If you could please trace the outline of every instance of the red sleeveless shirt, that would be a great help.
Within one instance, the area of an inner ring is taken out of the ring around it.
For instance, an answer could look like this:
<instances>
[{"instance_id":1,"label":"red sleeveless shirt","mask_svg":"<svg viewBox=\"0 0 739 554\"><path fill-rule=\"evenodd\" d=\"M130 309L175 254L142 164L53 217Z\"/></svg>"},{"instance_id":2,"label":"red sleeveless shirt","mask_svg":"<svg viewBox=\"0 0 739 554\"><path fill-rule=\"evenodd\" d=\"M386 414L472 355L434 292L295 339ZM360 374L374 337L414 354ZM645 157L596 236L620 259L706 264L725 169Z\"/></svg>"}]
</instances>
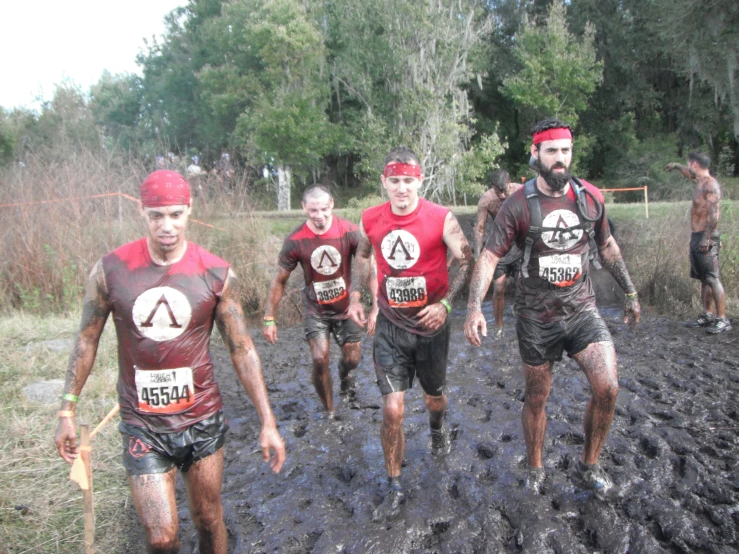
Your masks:
<instances>
[{"instance_id":1,"label":"red sleeveless shirt","mask_svg":"<svg viewBox=\"0 0 739 554\"><path fill-rule=\"evenodd\" d=\"M145 238L123 246L104 256L102 262L118 340L119 377L117 386L122 421L162 433L178 432L212 415L222 407L222 400L214 378L209 343L215 317L215 310L227 276L229 264L189 241L183 259L169 266L156 265L151 259Z\"/></svg>"},{"instance_id":2,"label":"red sleeveless shirt","mask_svg":"<svg viewBox=\"0 0 739 554\"><path fill-rule=\"evenodd\" d=\"M431 336L437 332L429 332L419 327L417 314L427 306L439 302L448 291L447 247L443 239L444 225L449 209L420 198L418 206L412 213L402 216L393 213L389 202L366 210L362 214L363 228L374 249L378 272L378 303L381 312L388 320L408 331L425 336Z\"/></svg>"}]
</instances>

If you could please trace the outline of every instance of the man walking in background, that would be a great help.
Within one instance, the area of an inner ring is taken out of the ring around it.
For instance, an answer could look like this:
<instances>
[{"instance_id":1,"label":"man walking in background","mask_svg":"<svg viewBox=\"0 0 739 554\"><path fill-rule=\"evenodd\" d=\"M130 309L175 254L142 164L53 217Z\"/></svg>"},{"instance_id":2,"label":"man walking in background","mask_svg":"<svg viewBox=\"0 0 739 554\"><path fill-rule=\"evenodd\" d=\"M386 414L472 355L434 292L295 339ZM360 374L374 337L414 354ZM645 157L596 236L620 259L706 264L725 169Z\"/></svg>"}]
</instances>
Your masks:
<instances>
[{"instance_id":1,"label":"man walking in background","mask_svg":"<svg viewBox=\"0 0 739 554\"><path fill-rule=\"evenodd\" d=\"M364 326L367 322L360 298L371 272L371 258L373 250L377 265L377 275L379 315L376 322L373 354L378 384L383 397L383 416L381 439L390 488L384 500L373 512L373 519L377 521L397 515L404 497L400 476L405 447L403 427L405 392L418 376L429 415L433 454L441 455L449 451L450 439L444 421L447 405L445 390L450 328L447 318L455 298L465 283L472 257L472 253L456 218L448 209L418 197L423 178L419 157L409 148L399 147L387 154L381 180L390 202L363 211L360 226L360 239L355 267L355 281L351 288L349 314L354 321ZM460 262L460 268L450 286L447 265L448 250Z\"/></svg>"},{"instance_id":2,"label":"man walking in background","mask_svg":"<svg viewBox=\"0 0 739 554\"><path fill-rule=\"evenodd\" d=\"M598 312L589 273L589 264L595 265L596 248L606 267L626 294L624 320L637 324L640 310L637 294L615 240L610 234L601 193L593 185L575 180L570 173L572 158L572 136L568 125L556 119L547 119L534 126L531 154L537 158L539 176L528 182L503 205L494 223L492 232L476 264L471 281L465 334L471 345L480 346L479 330L486 337L486 322L481 310L481 303L487 291L500 258L516 243L523 249L522 269L517 284L516 327L525 381L525 396L522 419L528 462L525 484L532 491L541 492L545 478L543 451L546 422L545 406L551 390L553 362L560 361L564 350L577 362L587 378L592 391L584 420L585 442L582 455L575 468L574 477L577 483L591 490L603 501L614 486L598 460L614 415L618 390L617 361L613 342L608 328Z\"/></svg>"},{"instance_id":3,"label":"man walking in background","mask_svg":"<svg viewBox=\"0 0 739 554\"><path fill-rule=\"evenodd\" d=\"M63 398L55 440L60 456L70 464L78 454L74 408L93 366L99 341L108 315L112 313L118 338L119 368L118 386L124 466L127 470L133 501L145 533L147 551L157 553L175 553L179 550L178 517L175 494L177 470L181 471L187 487L191 517L199 535L199 552L226 554L227 540L221 498L225 435L228 429L209 351L211 330L215 322L229 350L236 374L253 402L262 423L260 442L263 460L271 462L271 470L278 474L285 460L285 448L270 407L259 358L249 335L238 292L238 281L229 264L184 238L191 207L190 185L180 174L163 169L150 174L141 186L141 215L147 225L147 237L123 246L104 256L93 268L87 285L80 328L69 360Z\"/></svg>"},{"instance_id":4,"label":"man walking in background","mask_svg":"<svg viewBox=\"0 0 739 554\"><path fill-rule=\"evenodd\" d=\"M492 172L489 190L481 196L478 206L477 221L474 230L474 250L476 260L479 256L483 246L485 226L488 218L494 220L504 201L514 192L523 186L511 182L508 172L504 170L499 169ZM493 309L496 326L495 337L502 337L503 319L503 314L505 306L505 290L507 277L514 277L519 268L522 254L519 248L514 244L497 265L493 279Z\"/></svg>"},{"instance_id":5,"label":"man walking in background","mask_svg":"<svg viewBox=\"0 0 739 554\"><path fill-rule=\"evenodd\" d=\"M351 373L360 363L362 330L348 315L352 259L355 255L359 238L358 226L333 214L334 201L327 186L313 185L304 191L302 207L309 218L286 238L279 256L277 272L271 283L265 311L262 331L267 341L274 345L277 340L276 311L291 273L300 264L303 271L305 285L302 290L305 336L310 348L312 363L312 381L325 411L333 418L335 411L330 370L330 350L329 333L333 335L342 352L338 365L341 393L351 399L355 396L355 381ZM373 304L377 300L374 293Z\"/></svg>"},{"instance_id":6,"label":"man walking in background","mask_svg":"<svg viewBox=\"0 0 739 554\"><path fill-rule=\"evenodd\" d=\"M679 170L682 175L697 183L692 195L691 220L690 262L691 268L690 277L701 282L701 300L705 311L697 319L686 323L690 327L704 327L709 334L718 334L731 331L732 326L725 313L725 292L719 276L719 263L720 235L718 229L720 214L721 188L718 182L709 173L710 159L706 154L699 152L689 153L687 167L677 163L670 163L664 168L668 171Z\"/></svg>"}]
</instances>

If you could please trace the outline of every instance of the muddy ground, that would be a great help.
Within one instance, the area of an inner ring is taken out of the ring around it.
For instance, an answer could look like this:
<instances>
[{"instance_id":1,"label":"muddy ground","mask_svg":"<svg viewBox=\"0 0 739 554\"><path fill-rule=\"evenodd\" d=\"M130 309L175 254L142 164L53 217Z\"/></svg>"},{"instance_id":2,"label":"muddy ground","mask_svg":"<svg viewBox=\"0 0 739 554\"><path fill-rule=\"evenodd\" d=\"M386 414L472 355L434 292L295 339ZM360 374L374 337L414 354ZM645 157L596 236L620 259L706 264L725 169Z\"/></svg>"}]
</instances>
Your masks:
<instances>
[{"instance_id":1,"label":"muddy ground","mask_svg":"<svg viewBox=\"0 0 739 554\"><path fill-rule=\"evenodd\" d=\"M738 551L739 495L739 410L736 397L739 390L739 331L710 338L701 330L686 329L674 318L645 313L640 327L632 332L622 323L620 308L610 307L619 299L609 275L598 277L603 313L614 338L619 359L619 392L616 415L600 461L620 488L618 497L605 504L572 484L569 476L583 446L582 418L590 392L585 378L569 358L555 365L545 446L545 492L539 496L522 489L525 450L520 419L523 397L523 384L512 314L507 306L504 336L498 340L487 338L480 350L469 345L463 335L464 301L458 301L452 316L452 339L448 375L449 410L447 420L454 438L451 453L441 460L431 457L427 417L419 387L406 394L406 454L402 477L407 493L401 516L389 523L373 523L370 514L387 489L380 439L381 401L371 360L371 339L363 342L363 360L357 371L357 405L338 404L339 421L325 420L310 380L310 362L301 327L279 328L279 344L270 347L255 327L252 333L263 363L272 405L289 454L281 475L272 475L258 454L258 418L232 371L226 351L215 340L213 353L231 427L226 453L223 499L233 553L508 553L732 553ZM196 539L182 491L179 498L183 552L196 552ZM338 348L332 349L332 371L336 379ZM493 317L489 301L484 306L490 326Z\"/></svg>"}]
</instances>

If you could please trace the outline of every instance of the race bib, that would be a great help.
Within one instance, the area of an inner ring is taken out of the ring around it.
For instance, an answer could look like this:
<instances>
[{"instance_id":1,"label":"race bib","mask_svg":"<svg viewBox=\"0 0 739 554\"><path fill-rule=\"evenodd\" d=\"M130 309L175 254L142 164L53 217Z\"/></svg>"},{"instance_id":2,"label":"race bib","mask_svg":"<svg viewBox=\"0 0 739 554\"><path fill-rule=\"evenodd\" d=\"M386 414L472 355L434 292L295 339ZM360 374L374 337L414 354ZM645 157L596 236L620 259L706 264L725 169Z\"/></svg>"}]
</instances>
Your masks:
<instances>
[{"instance_id":1,"label":"race bib","mask_svg":"<svg viewBox=\"0 0 739 554\"><path fill-rule=\"evenodd\" d=\"M343 277L334 280L318 282L314 282L313 285L318 303L323 305L337 302L343 299L347 296L346 286Z\"/></svg>"},{"instance_id":2,"label":"race bib","mask_svg":"<svg viewBox=\"0 0 739 554\"><path fill-rule=\"evenodd\" d=\"M195 398L192 369L188 367L160 370L142 370L135 367L135 379L138 397L138 409L142 412L160 414L175 414L186 410L194 404Z\"/></svg>"},{"instance_id":3,"label":"race bib","mask_svg":"<svg viewBox=\"0 0 739 554\"><path fill-rule=\"evenodd\" d=\"M559 287L564 287L571 286L582 275L582 262L580 254L558 254L556 255L544 256L539 258L539 277Z\"/></svg>"},{"instance_id":4,"label":"race bib","mask_svg":"<svg viewBox=\"0 0 739 554\"><path fill-rule=\"evenodd\" d=\"M400 308L419 307L427 304L428 298L425 277L420 276L418 277L388 277L386 281L386 288L387 296L390 307L395 308Z\"/></svg>"}]
</instances>

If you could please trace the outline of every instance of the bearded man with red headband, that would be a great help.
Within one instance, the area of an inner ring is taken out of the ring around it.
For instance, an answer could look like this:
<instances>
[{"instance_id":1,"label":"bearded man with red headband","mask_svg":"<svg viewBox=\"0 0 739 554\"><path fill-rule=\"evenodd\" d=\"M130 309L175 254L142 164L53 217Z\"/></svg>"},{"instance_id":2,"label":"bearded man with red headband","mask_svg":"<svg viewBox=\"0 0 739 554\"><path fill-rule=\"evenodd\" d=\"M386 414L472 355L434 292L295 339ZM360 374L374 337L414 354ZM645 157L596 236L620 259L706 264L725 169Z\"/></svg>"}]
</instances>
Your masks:
<instances>
[{"instance_id":1,"label":"bearded man with red headband","mask_svg":"<svg viewBox=\"0 0 739 554\"><path fill-rule=\"evenodd\" d=\"M384 500L373 512L373 519L377 521L397 515L404 498L400 477L404 451L403 417L405 391L411 387L415 377L419 379L428 411L433 455L444 455L450 450L450 439L444 421L447 405L445 390L450 328L447 317L452 308L452 303L466 281L472 252L456 218L449 209L418 197L423 178L419 157L407 147L398 147L387 155L381 181L390 201L362 212L358 246L348 312L352 319L364 327L367 322L360 299L362 289L366 286L370 272L370 261L373 251L376 258L379 313L375 327L373 354L378 384L383 397L383 417L381 439L390 487ZM450 284L446 260L449 251L460 264L459 270Z\"/></svg>"},{"instance_id":2,"label":"bearded man with red headband","mask_svg":"<svg viewBox=\"0 0 739 554\"><path fill-rule=\"evenodd\" d=\"M76 403L93 366L98 344L108 315L112 313L118 340L119 375L118 385L124 465L128 474L132 497L144 530L147 552L176 553L179 547L175 483L178 469L182 471L187 488L191 516L199 535L200 553L226 553L227 533L223 518L221 490L227 424L209 350L210 335L215 321L229 350L236 373L253 402L262 423L260 442L263 460L271 462L271 471L280 472L286 453L270 407L259 358L250 337L239 300L237 278L228 263L185 239L185 230L192 207L189 184L179 173L163 169L150 174L141 186L141 215L147 227L146 237L123 246L104 256L93 268L86 289L80 328L68 364L62 407L55 440L61 458L71 463L78 455L74 414Z\"/></svg>"},{"instance_id":3,"label":"bearded man with red headband","mask_svg":"<svg viewBox=\"0 0 739 554\"><path fill-rule=\"evenodd\" d=\"M573 143L569 126L558 119L547 119L534 126L530 155L535 157L539 175L510 197L500 209L485 247L478 260L472 275L464 335L472 345L481 346L479 331L487 337L487 325L481 310L481 302L487 291L500 258L515 244L524 252L521 270L517 282L516 327L525 380L525 397L522 419L529 466L523 484L532 491L541 492L546 477L542 457L546 424L545 405L550 392L553 362L561 360L563 351L576 361L589 381L592 395L585 414L584 429L585 441L581 460L575 465L573 477L576 483L591 490L602 501L614 490L612 481L597 462L613 418L618 390L617 361L613 342L607 326L597 311L594 292L589 274L590 265L600 267L595 251L625 293L624 321L634 325L639 322L640 308L636 291L623 260L620 250L609 229L601 193L591 184L574 178L570 173Z\"/></svg>"}]
</instances>

